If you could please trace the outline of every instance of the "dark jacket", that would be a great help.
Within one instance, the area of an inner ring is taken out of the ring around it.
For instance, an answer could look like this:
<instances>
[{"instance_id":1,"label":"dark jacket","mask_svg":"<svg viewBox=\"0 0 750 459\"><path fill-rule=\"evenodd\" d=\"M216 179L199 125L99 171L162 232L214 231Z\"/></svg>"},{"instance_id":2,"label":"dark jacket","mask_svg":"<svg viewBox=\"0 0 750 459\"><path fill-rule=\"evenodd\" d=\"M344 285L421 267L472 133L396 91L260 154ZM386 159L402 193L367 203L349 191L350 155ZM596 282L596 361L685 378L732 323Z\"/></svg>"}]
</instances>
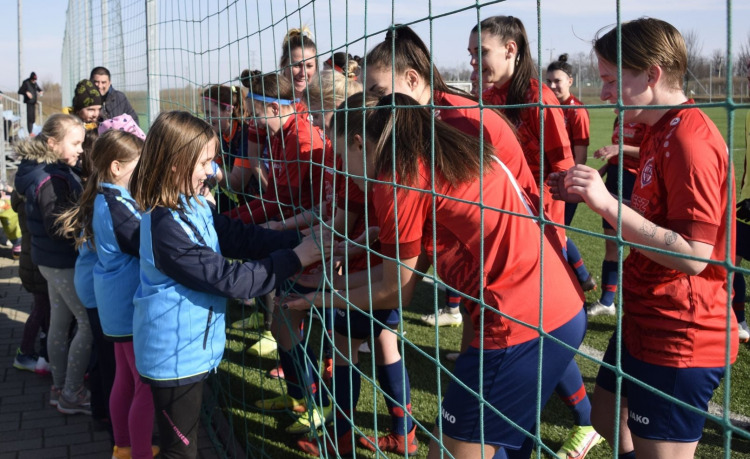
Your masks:
<instances>
[{"instance_id":1,"label":"dark jacket","mask_svg":"<svg viewBox=\"0 0 750 459\"><path fill-rule=\"evenodd\" d=\"M25 79L18 91L19 94L23 95L23 102L29 104L36 104L37 100L37 92L41 92L43 88L40 88L36 82L32 82L30 78ZM32 93L32 98L27 98L26 92Z\"/></svg>"},{"instance_id":2,"label":"dark jacket","mask_svg":"<svg viewBox=\"0 0 750 459\"><path fill-rule=\"evenodd\" d=\"M300 261L291 248L299 243L297 231L278 232L252 225L244 225L238 221L214 214L204 198L199 197L200 203L192 197L184 212L157 207L143 214L140 229L140 284L134 296L133 341L136 365L142 380L156 386L171 387L195 383L203 379L219 365L225 349L225 315L227 298L253 298L273 291L280 283L300 269ZM225 259L223 255L237 259L249 258L256 261L235 262Z\"/></svg>"},{"instance_id":3,"label":"dark jacket","mask_svg":"<svg viewBox=\"0 0 750 459\"><path fill-rule=\"evenodd\" d=\"M103 101L102 107L100 112L99 121L110 119L123 114L129 114L138 125L139 121L138 116L133 108L124 94L110 86L107 94L102 97Z\"/></svg>"},{"instance_id":4,"label":"dark jacket","mask_svg":"<svg viewBox=\"0 0 750 459\"><path fill-rule=\"evenodd\" d=\"M32 238L28 228L26 215L25 202L24 197L14 190L11 195L11 204L12 208L17 214L22 235L21 250L19 261L19 274L23 287L30 293L48 294L46 279L42 275L37 266L31 259L31 243Z\"/></svg>"},{"instance_id":5,"label":"dark jacket","mask_svg":"<svg viewBox=\"0 0 750 459\"><path fill-rule=\"evenodd\" d=\"M82 187L79 175L70 166L58 161L58 157L42 141L30 140L20 144L15 148L21 160L15 178L15 189L26 198L25 208L27 215L26 221L32 237L31 257L36 265L62 269L74 268L77 255L73 239L67 239L58 235L57 217L76 203L82 191Z\"/></svg>"}]
</instances>

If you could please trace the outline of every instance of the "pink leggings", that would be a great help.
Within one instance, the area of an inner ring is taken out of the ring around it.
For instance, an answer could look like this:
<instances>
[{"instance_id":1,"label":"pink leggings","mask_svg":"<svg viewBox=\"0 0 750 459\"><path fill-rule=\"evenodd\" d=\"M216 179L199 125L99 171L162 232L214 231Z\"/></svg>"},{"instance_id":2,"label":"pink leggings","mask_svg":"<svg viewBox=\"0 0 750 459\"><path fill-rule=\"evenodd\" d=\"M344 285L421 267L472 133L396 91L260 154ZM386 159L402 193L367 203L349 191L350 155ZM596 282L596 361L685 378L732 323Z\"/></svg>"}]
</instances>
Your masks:
<instances>
[{"instance_id":1,"label":"pink leggings","mask_svg":"<svg viewBox=\"0 0 750 459\"><path fill-rule=\"evenodd\" d=\"M136 369L133 344L131 340L130 342L116 342L114 346L116 366L115 379L110 398L110 413L115 443L119 447L132 447L132 459L138 459L144 458L149 459L153 457L151 445L154 417L154 406L150 386L142 382Z\"/></svg>"}]
</instances>

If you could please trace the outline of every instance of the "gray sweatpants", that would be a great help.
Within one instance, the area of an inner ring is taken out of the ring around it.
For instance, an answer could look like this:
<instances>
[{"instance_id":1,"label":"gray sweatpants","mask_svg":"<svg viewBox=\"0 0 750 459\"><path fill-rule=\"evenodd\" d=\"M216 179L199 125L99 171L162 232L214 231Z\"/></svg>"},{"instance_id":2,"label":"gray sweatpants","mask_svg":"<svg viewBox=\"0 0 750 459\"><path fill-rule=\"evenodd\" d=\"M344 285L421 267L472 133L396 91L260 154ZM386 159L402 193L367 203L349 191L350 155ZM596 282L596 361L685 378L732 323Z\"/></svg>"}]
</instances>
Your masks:
<instances>
[{"instance_id":1,"label":"gray sweatpants","mask_svg":"<svg viewBox=\"0 0 750 459\"><path fill-rule=\"evenodd\" d=\"M84 376L89 363L93 340L93 336L86 309L79 299L75 290L74 279L74 269L61 269L39 266L39 270L47 281L51 307L50 322L47 343L49 361L54 384L57 388L64 389L67 394L72 394L78 391L84 382ZM77 322L77 331L69 345L69 331L74 318Z\"/></svg>"}]
</instances>

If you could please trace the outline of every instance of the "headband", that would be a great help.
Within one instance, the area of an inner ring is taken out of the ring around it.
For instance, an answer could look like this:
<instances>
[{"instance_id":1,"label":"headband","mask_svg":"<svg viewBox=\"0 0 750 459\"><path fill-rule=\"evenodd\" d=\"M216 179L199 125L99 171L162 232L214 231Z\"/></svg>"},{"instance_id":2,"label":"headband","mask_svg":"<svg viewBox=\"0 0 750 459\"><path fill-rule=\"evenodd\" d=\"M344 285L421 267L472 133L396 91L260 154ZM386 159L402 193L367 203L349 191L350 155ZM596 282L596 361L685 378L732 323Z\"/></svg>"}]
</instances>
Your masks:
<instances>
[{"instance_id":1,"label":"headband","mask_svg":"<svg viewBox=\"0 0 750 459\"><path fill-rule=\"evenodd\" d=\"M208 101L213 102L221 106L223 106L229 109L230 110L231 110L235 107L233 105L224 103L210 97L204 96L203 99Z\"/></svg>"},{"instance_id":2,"label":"headband","mask_svg":"<svg viewBox=\"0 0 750 459\"><path fill-rule=\"evenodd\" d=\"M250 92L245 98L256 100L254 101L260 101L266 103L276 103L280 105L292 105L301 102L299 98L291 100L292 99L285 99L268 97Z\"/></svg>"}]
</instances>

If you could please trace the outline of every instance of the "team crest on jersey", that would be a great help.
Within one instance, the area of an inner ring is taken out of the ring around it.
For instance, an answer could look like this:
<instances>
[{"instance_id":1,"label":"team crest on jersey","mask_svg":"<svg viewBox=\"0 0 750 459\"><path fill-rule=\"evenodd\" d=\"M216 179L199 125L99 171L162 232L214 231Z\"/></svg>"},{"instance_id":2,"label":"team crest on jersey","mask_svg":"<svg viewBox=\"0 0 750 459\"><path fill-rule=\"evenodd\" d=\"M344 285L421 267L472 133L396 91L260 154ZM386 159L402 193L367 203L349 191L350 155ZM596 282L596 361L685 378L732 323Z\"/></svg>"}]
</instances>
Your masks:
<instances>
[{"instance_id":1,"label":"team crest on jersey","mask_svg":"<svg viewBox=\"0 0 750 459\"><path fill-rule=\"evenodd\" d=\"M641 188L643 188L650 184L653 180L654 172L654 158L649 158L643 167L640 178L641 182Z\"/></svg>"}]
</instances>

